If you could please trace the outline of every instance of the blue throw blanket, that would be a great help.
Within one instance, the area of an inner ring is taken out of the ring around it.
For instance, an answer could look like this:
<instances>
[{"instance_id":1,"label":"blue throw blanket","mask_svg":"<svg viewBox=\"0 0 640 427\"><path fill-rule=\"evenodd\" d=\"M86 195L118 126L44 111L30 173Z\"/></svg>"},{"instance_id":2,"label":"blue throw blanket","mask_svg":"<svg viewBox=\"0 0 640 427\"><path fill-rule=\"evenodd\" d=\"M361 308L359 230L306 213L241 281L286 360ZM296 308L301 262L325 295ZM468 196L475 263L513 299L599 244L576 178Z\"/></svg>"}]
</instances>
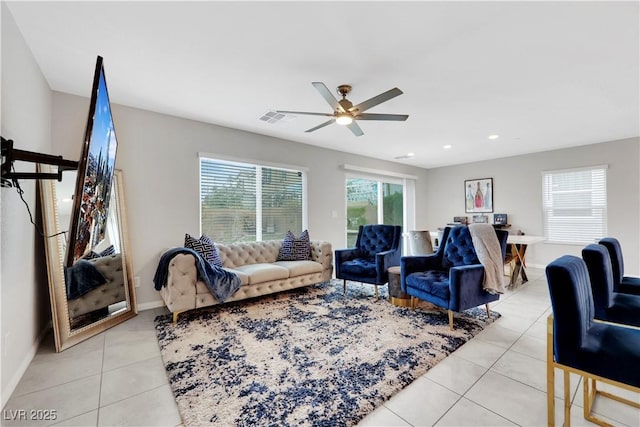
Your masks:
<instances>
[{"instance_id":1,"label":"blue throw blanket","mask_svg":"<svg viewBox=\"0 0 640 427\"><path fill-rule=\"evenodd\" d=\"M202 258L200 254L191 249L181 247L171 249L163 254L158 265L153 281L154 281L155 289L159 291L162 287L166 286L169 263L174 256L181 253L193 255L196 261L197 279L203 281L212 294L219 302L223 302L234 294L241 287L241 279L235 274L227 271L220 267L211 264Z\"/></svg>"},{"instance_id":2,"label":"blue throw blanket","mask_svg":"<svg viewBox=\"0 0 640 427\"><path fill-rule=\"evenodd\" d=\"M106 280L102 273L90 262L81 258L73 266L64 268L64 271L67 295L67 299L70 300L78 298L106 282Z\"/></svg>"}]
</instances>

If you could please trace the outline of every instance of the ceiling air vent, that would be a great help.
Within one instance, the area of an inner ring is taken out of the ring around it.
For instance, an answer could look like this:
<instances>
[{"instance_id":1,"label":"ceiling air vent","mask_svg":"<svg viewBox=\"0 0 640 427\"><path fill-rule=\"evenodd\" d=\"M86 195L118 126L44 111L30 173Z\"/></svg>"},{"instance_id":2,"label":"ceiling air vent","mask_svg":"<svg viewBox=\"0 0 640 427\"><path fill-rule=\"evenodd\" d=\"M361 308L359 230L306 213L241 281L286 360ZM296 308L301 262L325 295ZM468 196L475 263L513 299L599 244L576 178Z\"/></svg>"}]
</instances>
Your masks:
<instances>
[{"instance_id":1,"label":"ceiling air vent","mask_svg":"<svg viewBox=\"0 0 640 427\"><path fill-rule=\"evenodd\" d=\"M286 117L285 114L274 112L276 111L267 111L261 118L260 116L260 120L273 124L278 122Z\"/></svg>"}]
</instances>

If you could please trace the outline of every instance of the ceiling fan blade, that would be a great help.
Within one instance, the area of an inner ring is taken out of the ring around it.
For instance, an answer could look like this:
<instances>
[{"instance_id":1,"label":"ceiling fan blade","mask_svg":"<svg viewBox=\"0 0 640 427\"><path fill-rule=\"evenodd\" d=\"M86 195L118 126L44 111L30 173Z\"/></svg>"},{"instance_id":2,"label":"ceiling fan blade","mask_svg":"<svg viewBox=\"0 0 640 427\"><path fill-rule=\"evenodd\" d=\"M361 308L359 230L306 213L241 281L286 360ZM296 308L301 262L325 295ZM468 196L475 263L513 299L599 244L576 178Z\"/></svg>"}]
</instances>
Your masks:
<instances>
[{"instance_id":1,"label":"ceiling fan blade","mask_svg":"<svg viewBox=\"0 0 640 427\"><path fill-rule=\"evenodd\" d=\"M376 96L369 99L349 109L351 113L357 114L365 111L379 104L389 100L404 93L396 87Z\"/></svg>"},{"instance_id":2,"label":"ceiling fan blade","mask_svg":"<svg viewBox=\"0 0 640 427\"><path fill-rule=\"evenodd\" d=\"M373 120L394 121L405 121L409 117L408 115L390 114L361 113L355 117L358 120Z\"/></svg>"},{"instance_id":3,"label":"ceiling fan blade","mask_svg":"<svg viewBox=\"0 0 640 427\"><path fill-rule=\"evenodd\" d=\"M335 97L329 90L324 83L320 82L312 82L312 84L332 108L334 111L337 110L344 112L345 111L339 103Z\"/></svg>"},{"instance_id":4,"label":"ceiling fan blade","mask_svg":"<svg viewBox=\"0 0 640 427\"><path fill-rule=\"evenodd\" d=\"M335 119L331 119L319 125L305 131L307 133L315 131L321 128L333 123Z\"/></svg>"},{"instance_id":5,"label":"ceiling fan blade","mask_svg":"<svg viewBox=\"0 0 640 427\"><path fill-rule=\"evenodd\" d=\"M288 114L307 115L320 116L333 117L334 115L335 114L326 113L306 112L296 111L276 110L277 113Z\"/></svg>"},{"instance_id":6,"label":"ceiling fan blade","mask_svg":"<svg viewBox=\"0 0 640 427\"><path fill-rule=\"evenodd\" d=\"M357 121L354 121L350 124L345 126L348 127L350 129L355 136L360 136L364 135L363 131L362 130L356 122Z\"/></svg>"}]
</instances>

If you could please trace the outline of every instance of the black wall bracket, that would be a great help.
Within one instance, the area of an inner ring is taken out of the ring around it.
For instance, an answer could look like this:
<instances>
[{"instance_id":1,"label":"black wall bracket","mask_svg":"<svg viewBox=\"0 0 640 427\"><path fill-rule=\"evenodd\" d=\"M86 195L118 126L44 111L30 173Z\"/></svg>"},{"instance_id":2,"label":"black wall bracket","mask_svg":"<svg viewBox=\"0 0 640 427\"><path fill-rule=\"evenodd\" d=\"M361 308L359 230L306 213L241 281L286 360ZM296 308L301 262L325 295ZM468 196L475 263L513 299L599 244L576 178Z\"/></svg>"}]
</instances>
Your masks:
<instances>
[{"instance_id":1,"label":"black wall bracket","mask_svg":"<svg viewBox=\"0 0 640 427\"><path fill-rule=\"evenodd\" d=\"M13 146L13 140L8 140L1 136L1 150L2 160L1 169L2 187L12 187L12 180L27 179L51 179L62 180L62 172L66 170L77 170L79 162L65 159L61 156L57 156L16 149ZM53 165L58 167L57 173L19 172L13 171L13 165L14 161L24 161L33 163Z\"/></svg>"}]
</instances>

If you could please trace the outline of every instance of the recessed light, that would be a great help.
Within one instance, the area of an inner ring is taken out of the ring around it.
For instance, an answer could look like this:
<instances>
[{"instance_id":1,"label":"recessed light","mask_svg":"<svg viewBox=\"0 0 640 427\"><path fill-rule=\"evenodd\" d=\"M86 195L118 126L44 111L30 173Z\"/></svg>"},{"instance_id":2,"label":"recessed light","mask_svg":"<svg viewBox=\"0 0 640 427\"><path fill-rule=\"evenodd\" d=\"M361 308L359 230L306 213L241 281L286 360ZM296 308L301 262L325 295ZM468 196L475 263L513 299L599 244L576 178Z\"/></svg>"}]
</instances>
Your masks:
<instances>
[{"instance_id":1,"label":"recessed light","mask_svg":"<svg viewBox=\"0 0 640 427\"><path fill-rule=\"evenodd\" d=\"M446 144L448 145L444 145L443 148L444 149L446 149L447 150L452 148L452 145L450 144Z\"/></svg>"},{"instance_id":2,"label":"recessed light","mask_svg":"<svg viewBox=\"0 0 640 427\"><path fill-rule=\"evenodd\" d=\"M488 139L493 140L495 140L499 138L499 135L495 134L491 134L493 135L490 135L489 134Z\"/></svg>"},{"instance_id":3,"label":"recessed light","mask_svg":"<svg viewBox=\"0 0 640 427\"><path fill-rule=\"evenodd\" d=\"M412 152L408 153L407 154L408 157L413 157L415 154Z\"/></svg>"}]
</instances>

